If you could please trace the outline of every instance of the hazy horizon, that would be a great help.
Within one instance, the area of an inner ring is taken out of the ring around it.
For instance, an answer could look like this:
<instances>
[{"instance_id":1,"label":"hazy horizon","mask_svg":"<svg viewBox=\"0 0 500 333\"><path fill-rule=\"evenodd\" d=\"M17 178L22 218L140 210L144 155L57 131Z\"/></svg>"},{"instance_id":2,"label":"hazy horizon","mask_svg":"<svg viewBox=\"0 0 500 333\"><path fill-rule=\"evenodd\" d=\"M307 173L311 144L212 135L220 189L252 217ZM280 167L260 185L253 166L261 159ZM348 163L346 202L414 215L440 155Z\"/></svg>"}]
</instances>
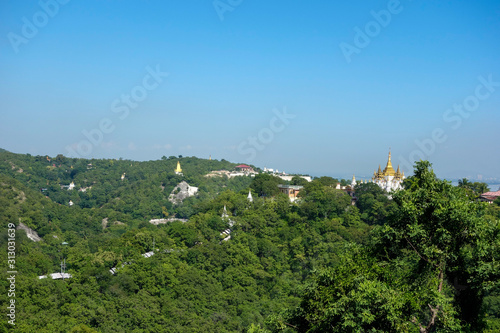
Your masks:
<instances>
[{"instance_id":1,"label":"hazy horizon","mask_svg":"<svg viewBox=\"0 0 500 333\"><path fill-rule=\"evenodd\" d=\"M297 174L306 175L314 177L319 177L326 176L338 179L344 179L351 180L353 175L355 176L357 180L361 180L366 181L372 178L373 174L342 174L333 172L328 172L321 174L317 174L306 171L300 171L284 168L280 169L272 166L273 165L261 165L252 163L248 163L262 169L267 168L277 170L280 172L285 172L288 174ZM471 175L463 175L455 176L436 174L438 178L445 179L451 181L455 184L460 179L466 178L473 181L480 181L492 186L500 185L500 178L492 176L486 176L481 174ZM119 159L121 158L127 160L141 162L161 160L163 156L156 159L148 159L142 160L126 159L122 157L112 158L101 157L97 159ZM216 158L199 156L182 155L183 158L187 158L191 157L203 159ZM232 163L247 163L242 161L225 159ZM169 155L167 156L163 155L168 158L173 156L177 159L179 155ZM15 152L9 151L18 154L30 154L26 153ZM37 154L35 155L45 156L49 154ZM54 157L57 155L49 155L49 157ZM381 166L383 170L386 164L385 164ZM412 175L410 172L407 176ZM223 159L225 158L221 158L217 160ZM492 190L497 190L493 188Z\"/></svg>"}]
</instances>

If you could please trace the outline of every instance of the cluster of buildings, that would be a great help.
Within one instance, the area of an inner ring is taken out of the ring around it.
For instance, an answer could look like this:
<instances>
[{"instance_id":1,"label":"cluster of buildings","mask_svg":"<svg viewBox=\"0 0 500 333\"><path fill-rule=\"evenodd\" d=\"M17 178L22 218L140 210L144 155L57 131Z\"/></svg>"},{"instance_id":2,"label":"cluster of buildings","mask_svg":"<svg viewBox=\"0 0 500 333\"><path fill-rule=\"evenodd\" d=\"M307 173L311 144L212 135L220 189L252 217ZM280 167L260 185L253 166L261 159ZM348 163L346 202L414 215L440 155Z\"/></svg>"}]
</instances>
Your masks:
<instances>
[{"instance_id":1,"label":"cluster of buildings","mask_svg":"<svg viewBox=\"0 0 500 333\"><path fill-rule=\"evenodd\" d=\"M225 170L213 171L206 175L204 176L208 177L225 176L229 178L231 178L239 176L246 176L255 177L258 173L250 166L243 164L242 164L235 167L236 170L231 171Z\"/></svg>"},{"instance_id":2,"label":"cluster of buildings","mask_svg":"<svg viewBox=\"0 0 500 333\"><path fill-rule=\"evenodd\" d=\"M293 179L294 175L287 175L286 172L282 171L283 172L279 172L278 169L273 169L265 167L264 166L263 172L274 176L282 179L286 181L290 181ZM308 181L309 182L311 182L312 181L312 177L308 176L297 176Z\"/></svg>"},{"instance_id":3,"label":"cluster of buildings","mask_svg":"<svg viewBox=\"0 0 500 333\"><path fill-rule=\"evenodd\" d=\"M336 189L343 190L347 193L353 196L354 192L354 188L358 183L374 183L383 189L388 192L394 191L402 188L402 184L405 178L404 172L400 171L399 165L396 170L393 168L391 158L391 152L389 151L388 159L385 168L382 170L380 165L374 173L372 178L366 181L362 180L358 182L353 174L351 185L343 186L339 183L337 184ZM281 192L288 195L291 201L295 201L299 192L302 188L301 186L291 185L280 185L279 187ZM291 181L294 176L288 175L284 172L280 172L272 169L264 168L264 172L271 174L287 181ZM308 181L312 181L311 177L307 176L298 176Z\"/></svg>"},{"instance_id":4,"label":"cluster of buildings","mask_svg":"<svg viewBox=\"0 0 500 333\"><path fill-rule=\"evenodd\" d=\"M389 151L388 159L384 169L382 170L381 165L375 170L371 179L365 180L357 181L354 174L350 185L343 186L338 182L336 189L343 190L355 200L354 187L360 183L373 183L389 193L401 189L405 177L404 172L400 171L399 164L396 171L392 165L391 152ZM229 178L240 176L247 176L254 177L259 173L250 166L245 164L235 166L235 170L231 171L225 170L213 171L206 175L206 177L225 176ZM169 200L175 204L178 204L186 198L197 194L198 188L191 186L183 181L174 190L170 195ZM294 185L278 185L280 192L286 194L292 202L296 201L300 192L304 186ZM297 176L289 175L282 171L265 167L262 172L281 178L286 181L290 181ZM499 191L485 193L481 195L480 200L491 203L500 196L500 189ZM178 175L184 175L179 160L174 171ZM70 190L74 189L75 185L73 182L69 185L60 187ZM313 181L310 176L298 176L309 182ZM247 200L254 201L250 192ZM124 172L121 177L122 182L125 178L126 174ZM93 168L90 163L87 168ZM80 190L85 192L86 188ZM70 205L74 204L70 201Z\"/></svg>"},{"instance_id":5,"label":"cluster of buildings","mask_svg":"<svg viewBox=\"0 0 500 333\"><path fill-rule=\"evenodd\" d=\"M402 184L405 178L404 172L401 172L398 164L397 170L394 170L391 159L391 153L390 151L387 163L384 169L382 171L380 164L379 165L378 170L374 171L372 178L368 180L357 181L354 174L350 185L345 186L341 186L341 184L337 184L336 188L348 192L354 191L354 187L359 183L372 183L377 184L381 188L388 192L397 190L402 189Z\"/></svg>"},{"instance_id":6,"label":"cluster of buildings","mask_svg":"<svg viewBox=\"0 0 500 333\"><path fill-rule=\"evenodd\" d=\"M384 169L382 170L380 164L377 171L375 171L372 178L368 182L373 182L388 192L394 191L402 188L402 183L405 178L404 173L400 171L399 165L396 170L393 168L391 158L391 152L389 152L388 160ZM230 178L238 176L249 176L254 177L257 173L252 167L245 164L241 164L235 167L235 171L222 170L218 171L213 171L206 175L207 177L222 176L226 176ZM298 199L298 195L303 188L303 186L295 185L278 185L280 192L286 194L292 203ZM286 181L291 181L295 175L287 175L284 171L280 172L276 169L272 169L265 167L262 172L281 178ZM335 189L343 190L354 198L354 188L358 183L354 175L350 186L342 186L338 183ZM182 175L182 170L179 160L177 166L174 172L179 175ZM309 176L298 176L309 182L313 179ZM249 200L252 201L251 194L249 192Z\"/></svg>"}]
</instances>

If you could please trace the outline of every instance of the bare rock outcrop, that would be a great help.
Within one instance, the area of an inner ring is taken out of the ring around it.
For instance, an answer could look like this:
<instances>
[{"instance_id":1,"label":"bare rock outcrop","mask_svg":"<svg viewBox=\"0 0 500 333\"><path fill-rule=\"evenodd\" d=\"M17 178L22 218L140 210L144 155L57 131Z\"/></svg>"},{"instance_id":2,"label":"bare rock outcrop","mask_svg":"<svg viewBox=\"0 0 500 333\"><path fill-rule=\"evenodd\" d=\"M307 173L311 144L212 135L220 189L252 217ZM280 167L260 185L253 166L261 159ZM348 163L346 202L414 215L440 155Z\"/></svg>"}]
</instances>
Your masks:
<instances>
[{"instance_id":1,"label":"bare rock outcrop","mask_svg":"<svg viewBox=\"0 0 500 333\"><path fill-rule=\"evenodd\" d=\"M183 200L187 198L195 195L198 191L198 187L194 187L189 185L187 182L183 181L177 185L173 190L169 196L169 201L173 203L174 204L178 204L182 203Z\"/></svg>"}]
</instances>

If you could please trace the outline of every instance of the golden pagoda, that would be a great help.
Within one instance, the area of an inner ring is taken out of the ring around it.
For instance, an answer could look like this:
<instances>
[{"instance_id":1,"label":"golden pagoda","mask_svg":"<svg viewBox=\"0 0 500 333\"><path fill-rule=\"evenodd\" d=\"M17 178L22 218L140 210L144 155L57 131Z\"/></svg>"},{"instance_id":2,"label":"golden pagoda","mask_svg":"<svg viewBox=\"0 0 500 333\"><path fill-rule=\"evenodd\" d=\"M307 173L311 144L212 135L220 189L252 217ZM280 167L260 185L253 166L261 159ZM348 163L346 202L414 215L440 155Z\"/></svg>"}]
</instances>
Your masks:
<instances>
[{"instance_id":1,"label":"golden pagoda","mask_svg":"<svg viewBox=\"0 0 500 333\"><path fill-rule=\"evenodd\" d=\"M176 166L175 173L178 174L182 174L182 171L179 160L177 163L177 168Z\"/></svg>"},{"instance_id":2,"label":"golden pagoda","mask_svg":"<svg viewBox=\"0 0 500 333\"><path fill-rule=\"evenodd\" d=\"M393 168L392 166L391 159L391 153L389 150L389 155L387 164L383 172L384 176L395 176L396 172ZM399 169L399 166L398 167Z\"/></svg>"},{"instance_id":3,"label":"golden pagoda","mask_svg":"<svg viewBox=\"0 0 500 333\"><path fill-rule=\"evenodd\" d=\"M391 152L389 152L388 160L386 166L382 172L380 165L377 172L376 170L373 175L372 181L388 191L397 189L401 188L401 184L405 177L403 172L400 171L400 168L398 164L397 171L393 169L391 158Z\"/></svg>"}]
</instances>

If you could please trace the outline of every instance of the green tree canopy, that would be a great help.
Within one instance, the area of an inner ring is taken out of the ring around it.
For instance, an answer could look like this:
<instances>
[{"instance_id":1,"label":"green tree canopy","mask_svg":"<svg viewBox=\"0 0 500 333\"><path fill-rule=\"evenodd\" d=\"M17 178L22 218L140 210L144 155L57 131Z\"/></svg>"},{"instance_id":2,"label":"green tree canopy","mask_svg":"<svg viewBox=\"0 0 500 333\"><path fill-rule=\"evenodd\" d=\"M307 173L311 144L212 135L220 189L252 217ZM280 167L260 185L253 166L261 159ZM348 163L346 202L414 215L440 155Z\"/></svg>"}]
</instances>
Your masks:
<instances>
[{"instance_id":1,"label":"green tree canopy","mask_svg":"<svg viewBox=\"0 0 500 333\"><path fill-rule=\"evenodd\" d=\"M428 161L416 163L414 175L405 182L405 189L394 194L394 198L397 208L386 224L376 229L373 244L368 248L353 248L341 257L341 263L332 269L319 271L312 284L304 292L301 304L294 310L270 322L276 330L292 330L300 332L394 332L479 331L483 329L483 316L480 310L485 291L498 287L500 275L500 227L498 221L483 218L485 205L471 199L463 189L452 186L449 182L437 179Z\"/></svg>"},{"instance_id":2,"label":"green tree canopy","mask_svg":"<svg viewBox=\"0 0 500 333\"><path fill-rule=\"evenodd\" d=\"M308 184L309 182L305 179L299 176L294 176L290 182L291 185L295 185L304 186Z\"/></svg>"},{"instance_id":3,"label":"green tree canopy","mask_svg":"<svg viewBox=\"0 0 500 333\"><path fill-rule=\"evenodd\" d=\"M482 182L470 182L467 178L463 178L458 181L458 187L460 187L469 190L474 193L476 197L477 197L483 193L485 193L489 191L488 185L486 183Z\"/></svg>"},{"instance_id":4,"label":"green tree canopy","mask_svg":"<svg viewBox=\"0 0 500 333\"><path fill-rule=\"evenodd\" d=\"M263 196L268 197L273 196L279 193L278 185L283 182L280 178L268 174L262 173L257 175L256 175L252 182L250 186L254 192L256 192L259 196Z\"/></svg>"},{"instance_id":5,"label":"green tree canopy","mask_svg":"<svg viewBox=\"0 0 500 333\"><path fill-rule=\"evenodd\" d=\"M319 218L328 218L338 216L340 216L350 204L352 198L347 194L344 191L335 189L332 185L324 185L323 181L315 179L304 187L303 191L298 194L302 198L302 202L300 205L301 210L305 216L307 216L312 219Z\"/></svg>"}]
</instances>

